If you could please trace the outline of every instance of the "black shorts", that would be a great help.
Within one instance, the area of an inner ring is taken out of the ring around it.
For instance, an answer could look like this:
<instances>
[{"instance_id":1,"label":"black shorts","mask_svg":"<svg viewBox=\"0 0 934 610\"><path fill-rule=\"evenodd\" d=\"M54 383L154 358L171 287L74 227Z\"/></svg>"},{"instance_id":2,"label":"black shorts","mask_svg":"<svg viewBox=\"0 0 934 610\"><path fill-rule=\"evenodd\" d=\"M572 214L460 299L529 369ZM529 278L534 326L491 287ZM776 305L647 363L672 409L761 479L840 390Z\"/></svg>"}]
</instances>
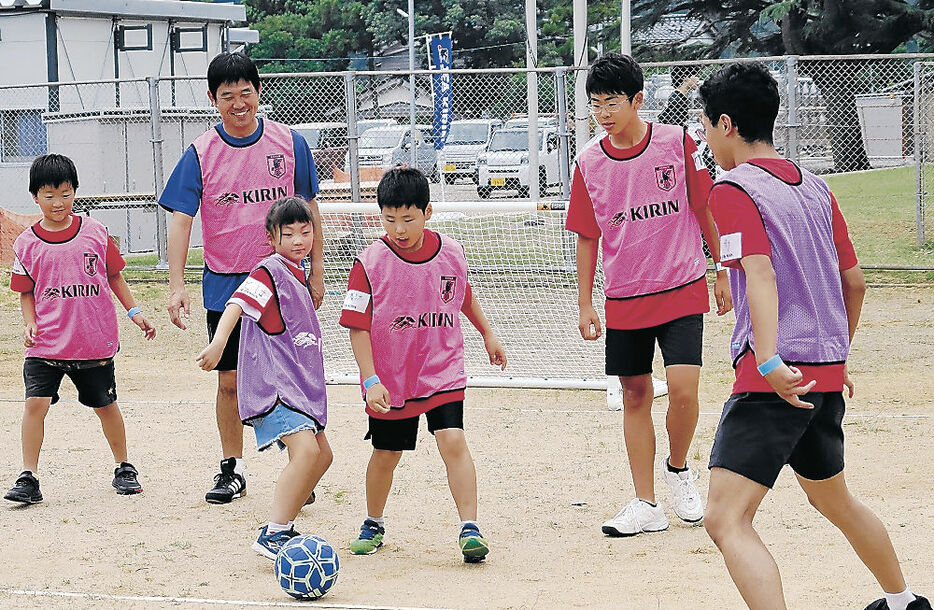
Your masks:
<instances>
[{"instance_id":1,"label":"black shorts","mask_svg":"<svg viewBox=\"0 0 934 610\"><path fill-rule=\"evenodd\" d=\"M65 374L71 379L78 392L78 399L81 404L93 408L105 407L117 401L114 364L112 359L90 361L80 360L55 360L32 357L27 357L24 362L23 375L26 389L25 397L50 397L53 404L59 401L58 389Z\"/></svg>"},{"instance_id":2,"label":"black shorts","mask_svg":"<svg viewBox=\"0 0 934 610\"><path fill-rule=\"evenodd\" d=\"M703 314L692 314L653 327L623 330L607 328L606 333L606 375L619 376L634 376L651 374L656 340L660 348L665 366L678 365L702 365Z\"/></svg>"},{"instance_id":3,"label":"black shorts","mask_svg":"<svg viewBox=\"0 0 934 610\"><path fill-rule=\"evenodd\" d=\"M239 344L240 336L241 322L239 318L228 339L221 357L217 365L214 370L219 371L237 371L238 363ZM206 313L208 340L213 341L219 321L223 313L207 309Z\"/></svg>"},{"instance_id":4,"label":"black shorts","mask_svg":"<svg viewBox=\"0 0 934 610\"><path fill-rule=\"evenodd\" d=\"M711 451L709 468L717 467L732 471L769 488L773 486L783 466L788 463L798 475L810 480L825 480L842 472L844 467L844 435L842 427L845 405L842 392L814 392L803 395L801 399L814 405L814 409L795 408L774 393L747 392L733 395L725 404Z\"/></svg>"},{"instance_id":5,"label":"black shorts","mask_svg":"<svg viewBox=\"0 0 934 610\"><path fill-rule=\"evenodd\" d=\"M364 438L371 440L374 449L393 451L415 450L420 416L394 420L380 419L370 416L368 432ZM463 401L455 401L438 406L425 413L429 433L434 434L436 430L446 429L463 429L463 414L464 406Z\"/></svg>"}]
</instances>

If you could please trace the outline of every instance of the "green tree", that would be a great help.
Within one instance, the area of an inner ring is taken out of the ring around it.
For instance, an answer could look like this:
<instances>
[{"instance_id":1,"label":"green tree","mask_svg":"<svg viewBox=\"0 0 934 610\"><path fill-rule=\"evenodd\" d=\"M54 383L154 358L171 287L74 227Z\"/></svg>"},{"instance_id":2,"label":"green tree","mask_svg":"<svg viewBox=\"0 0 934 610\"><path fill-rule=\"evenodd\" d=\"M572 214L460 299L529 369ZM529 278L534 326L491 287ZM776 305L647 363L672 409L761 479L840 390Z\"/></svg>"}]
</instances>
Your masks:
<instances>
[{"instance_id":1,"label":"green tree","mask_svg":"<svg viewBox=\"0 0 934 610\"><path fill-rule=\"evenodd\" d=\"M682 11L702 23L699 33L709 36L714 42L705 49L681 47L682 52L714 58L725 54L764 55L842 55L891 53L901 48L909 40L914 38L922 49L934 47L934 0L784 0L779 2L760 0L717 1L713 0L634 0L633 5L634 29L646 28L658 23L665 14ZM835 63L801 61L801 72L810 76L821 92L827 105L827 121L839 127L830 131L836 170L843 171L866 169L869 165L859 131L855 101L855 95L888 84L879 79L897 80L890 74L880 74L872 70L867 61L855 59Z\"/></svg>"}]
</instances>

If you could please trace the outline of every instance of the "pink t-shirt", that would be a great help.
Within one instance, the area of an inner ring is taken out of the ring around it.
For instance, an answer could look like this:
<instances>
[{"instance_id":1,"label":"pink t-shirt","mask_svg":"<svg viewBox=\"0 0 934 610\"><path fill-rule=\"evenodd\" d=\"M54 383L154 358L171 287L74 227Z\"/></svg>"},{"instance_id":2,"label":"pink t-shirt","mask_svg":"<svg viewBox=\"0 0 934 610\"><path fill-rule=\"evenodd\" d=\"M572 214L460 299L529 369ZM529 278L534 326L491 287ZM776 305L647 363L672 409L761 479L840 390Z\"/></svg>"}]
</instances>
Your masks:
<instances>
[{"instance_id":1,"label":"pink t-shirt","mask_svg":"<svg viewBox=\"0 0 934 610\"><path fill-rule=\"evenodd\" d=\"M287 126L264 119L262 134L256 142L246 147L235 147L226 142L215 128L204 133L193 142L202 171L202 200L200 211L202 220L205 264L213 272L222 274L249 273L269 252L265 228L265 217L272 203L281 198L295 195L294 183L295 163L291 131Z\"/></svg>"},{"instance_id":2,"label":"pink t-shirt","mask_svg":"<svg viewBox=\"0 0 934 610\"><path fill-rule=\"evenodd\" d=\"M367 409L371 416L383 419L401 419L415 416L425 411L409 401L423 401L433 396L463 391L466 383L460 313L466 296L467 278L467 264L462 245L441 234L438 248L431 258L420 263L412 263L402 258L382 240L377 241L362 252L358 258L365 271L371 287L371 295L349 293L343 308L364 309L372 298L371 342L376 373L389 391L392 410L385 415Z\"/></svg>"},{"instance_id":3,"label":"pink t-shirt","mask_svg":"<svg viewBox=\"0 0 934 610\"><path fill-rule=\"evenodd\" d=\"M89 217L73 216L73 222L79 223L75 237L65 242L47 242L32 228L27 229L14 242L15 263L14 273L32 278L38 331L35 345L26 349L26 356L63 360L91 360L112 358L119 348L117 319L108 279L107 258L110 239L104 225Z\"/></svg>"}]
</instances>

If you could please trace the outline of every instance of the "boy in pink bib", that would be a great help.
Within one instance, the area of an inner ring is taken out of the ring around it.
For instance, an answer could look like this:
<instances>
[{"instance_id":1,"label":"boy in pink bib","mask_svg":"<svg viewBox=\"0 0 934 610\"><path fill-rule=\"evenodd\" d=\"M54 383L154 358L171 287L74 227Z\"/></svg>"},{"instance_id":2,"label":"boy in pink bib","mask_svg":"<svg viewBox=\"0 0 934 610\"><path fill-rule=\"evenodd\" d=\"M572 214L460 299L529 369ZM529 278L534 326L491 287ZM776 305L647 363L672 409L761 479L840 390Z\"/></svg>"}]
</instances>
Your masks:
<instances>
[{"instance_id":1,"label":"boy in pink bib","mask_svg":"<svg viewBox=\"0 0 934 610\"><path fill-rule=\"evenodd\" d=\"M643 73L632 57L611 53L597 59L588 73L586 86L594 116L608 135L580 152L576 162L566 227L577 234L577 263L580 313L579 329L584 340L596 340L602 333L600 318L591 303L599 245L602 239L606 326L606 375L618 376L623 386L624 436L636 496L601 528L609 536L629 536L668 529L668 520L655 494L654 465L656 446L651 410L654 393L651 375L656 342L662 351L669 391L669 403L666 422L669 440L668 458L661 466L661 475L670 488L673 511L683 522L698 523L703 517L703 504L695 482L697 477L686 462L698 418L698 385L702 353L703 314L708 311L707 266L700 233L704 234L715 261L719 265L718 235L705 201L712 181L692 139L678 126L644 122L637 113L643 102ZM725 271L718 271L714 291L720 316L732 308Z\"/></svg>"},{"instance_id":2,"label":"boy in pink bib","mask_svg":"<svg viewBox=\"0 0 934 610\"><path fill-rule=\"evenodd\" d=\"M351 343L360 371L373 451L366 471L367 515L358 538L349 544L353 554L371 554L381 546L385 532L383 512L391 488L393 473L404 450L415 450L420 414L426 413L429 432L433 434L447 469L448 481L462 523L458 543L465 562L481 562L490 550L477 525L476 472L463 431L463 402L466 383L460 315L462 311L483 337L491 364L506 368L506 356L469 285L464 248L455 240L424 228L431 215L428 179L417 169L399 168L386 172L376 191L386 235L361 252L351 271L339 324L350 329Z\"/></svg>"},{"instance_id":3,"label":"boy in pink bib","mask_svg":"<svg viewBox=\"0 0 934 610\"><path fill-rule=\"evenodd\" d=\"M19 293L24 324L26 402L22 427L23 470L12 489L3 497L10 501L31 505L43 500L37 474L39 455L44 435L44 420L51 404L58 401L58 389L65 374L77 387L79 402L93 409L99 418L116 463L112 485L122 496L142 492L135 467L128 462L124 424L116 399L113 358L119 347L117 320L111 295L115 294L135 324L152 340L156 331L142 314L120 272L125 264L103 225L91 218L75 216L71 213L78 180L74 163L63 155L50 154L38 157L31 166L29 190L44 216L14 241L15 262L11 278L11 289Z\"/></svg>"}]
</instances>

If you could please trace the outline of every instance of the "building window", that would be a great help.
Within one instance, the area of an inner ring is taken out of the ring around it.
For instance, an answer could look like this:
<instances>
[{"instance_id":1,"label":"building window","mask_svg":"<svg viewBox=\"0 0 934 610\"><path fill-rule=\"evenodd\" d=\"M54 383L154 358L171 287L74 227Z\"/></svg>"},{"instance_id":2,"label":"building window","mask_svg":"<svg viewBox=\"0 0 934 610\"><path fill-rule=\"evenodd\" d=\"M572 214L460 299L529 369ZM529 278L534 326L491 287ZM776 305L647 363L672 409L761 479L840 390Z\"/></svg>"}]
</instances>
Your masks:
<instances>
[{"instance_id":1,"label":"building window","mask_svg":"<svg viewBox=\"0 0 934 610\"><path fill-rule=\"evenodd\" d=\"M47 153L47 142L46 129L41 117L42 110L26 109L0 110L0 163L30 162L36 156Z\"/></svg>"}]
</instances>

